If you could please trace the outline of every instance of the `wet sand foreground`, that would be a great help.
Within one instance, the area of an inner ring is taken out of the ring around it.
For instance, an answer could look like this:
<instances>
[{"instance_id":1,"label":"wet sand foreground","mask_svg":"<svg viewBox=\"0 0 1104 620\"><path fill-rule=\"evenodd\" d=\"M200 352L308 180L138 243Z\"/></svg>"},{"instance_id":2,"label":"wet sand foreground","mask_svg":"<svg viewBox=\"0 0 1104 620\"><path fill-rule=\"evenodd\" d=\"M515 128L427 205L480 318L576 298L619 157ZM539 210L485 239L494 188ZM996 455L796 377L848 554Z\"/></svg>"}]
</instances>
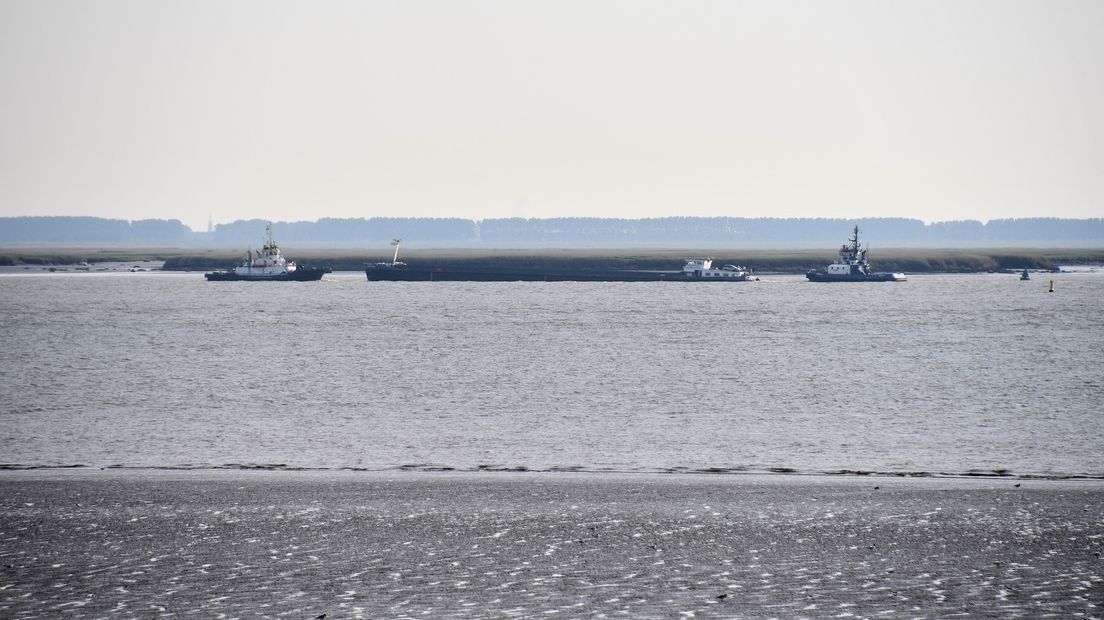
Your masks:
<instances>
[{"instance_id":1,"label":"wet sand foreground","mask_svg":"<svg viewBox=\"0 0 1104 620\"><path fill-rule=\"evenodd\" d=\"M0 617L288 617L292 618L511 617L945 617L957 614L1004 617L1101 617L1104 612L1104 484L1098 481L853 478L771 475L650 475L502 473L207 471L77 471L0 471Z\"/></svg>"}]
</instances>

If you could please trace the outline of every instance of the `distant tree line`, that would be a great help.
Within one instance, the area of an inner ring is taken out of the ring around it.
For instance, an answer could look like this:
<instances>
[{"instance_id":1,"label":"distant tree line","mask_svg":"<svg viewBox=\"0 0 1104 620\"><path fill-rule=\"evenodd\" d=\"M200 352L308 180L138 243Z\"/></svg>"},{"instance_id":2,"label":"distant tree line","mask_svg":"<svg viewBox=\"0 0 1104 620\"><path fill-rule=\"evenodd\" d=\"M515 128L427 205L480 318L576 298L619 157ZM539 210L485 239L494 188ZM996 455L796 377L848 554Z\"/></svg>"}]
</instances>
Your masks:
<instances>
[{"instance_id":1,"label":"distant tree line","mask_svg":"<svg viewBox=\"0 0 1104 620\"><path fill-rule=\"evenodd\" d=\"M149 219L132 221L91 217L48 216L44 217L0 217L0 243L100 243L118 245L170 246L193 243L196 233L178 220Z\"/></svg>"},{"instance_id":2,"label":"distant tree line","mask_svg":"<svg viewBox=\"0 0 1104 620\"><path fill-rule=\"evenodd\" d=\"M503 218L478 221L458 218L323 218L316 221L274 222L275 239L283 245L349 247L384 244L397 237L424 245L472 245L503 246L518 244L612 246L642 244L690 245L823 244L834 246L843 241L855 223L863 230L864 238L882 247L898 245L1057 243L1098 245L1104 242L1104 218L1081 219L1029 218L992 220L986 223L970 220L928 223L908 218L869 218L861 219L813 218L672 217L635 219L573 218ZM256 246L263 240L265 220L242 220L215 226L212 232L196 232L177 220L148 219L132 221L91 217L0 217L0 244L96 244L143 247Z\"/></svg>"}]
</instances>

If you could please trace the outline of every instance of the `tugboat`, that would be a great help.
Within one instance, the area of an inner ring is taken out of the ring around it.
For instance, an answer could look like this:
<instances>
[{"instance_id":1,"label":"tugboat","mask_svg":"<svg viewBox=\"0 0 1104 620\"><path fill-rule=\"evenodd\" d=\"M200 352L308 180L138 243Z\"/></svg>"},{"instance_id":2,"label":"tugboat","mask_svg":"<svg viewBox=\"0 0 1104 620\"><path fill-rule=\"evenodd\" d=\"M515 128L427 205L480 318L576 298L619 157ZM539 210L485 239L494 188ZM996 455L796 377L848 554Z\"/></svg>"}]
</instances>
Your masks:
<instances>
[{"instance_id":1,"label":"tugboat","mask_svg":"<svg viewBox=\"0 0 1104 620\"><path fill-rule=\"evenodd\" d=\"M332 271L327 267L298 267L295 262L286 260L272 237L271 222L266 225L267 238L262 249L255 255L250 249L242 263L231 270L218 270L204 275L208 281L316 281L321 279L324 274Z\"/></svg>"},{"instance_id":2,"label":"tugboat","mask_svg":"<svg viewBox=\"0 0 1104 620\"><path fill-rule=\"evenodd\" d=\"M827 266L826 270L812 270L806 273L808 280L815 282L880 282L903 281L907 279L904 273L874 272L870 271L866 255L868 250L862 248L859 239L859 228L855 225L848 244L842 245L839 251L839 257L837 261Z\"/></svg>"}]
</instances>

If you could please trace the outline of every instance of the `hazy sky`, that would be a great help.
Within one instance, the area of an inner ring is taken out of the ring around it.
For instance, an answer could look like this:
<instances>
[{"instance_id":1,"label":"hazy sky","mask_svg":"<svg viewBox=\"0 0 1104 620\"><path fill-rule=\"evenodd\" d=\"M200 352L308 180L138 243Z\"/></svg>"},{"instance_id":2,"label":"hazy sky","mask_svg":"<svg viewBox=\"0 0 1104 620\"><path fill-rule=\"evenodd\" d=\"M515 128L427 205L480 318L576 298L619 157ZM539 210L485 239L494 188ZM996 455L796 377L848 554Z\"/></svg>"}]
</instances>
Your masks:
<instances>
[{"instance_id":1,"label":"hazy sky","mask_svg":"<svg viewBox=\"0 0 1104 620\"><path fill-rule=\"evenodd\" d=\"M278 220L384 216L498 217L722 215L733 216L902 216L933 220L1039 216L1104 217L1104 5L1103 1L755 1L555 0L346 2L110 0L0 0L0 215L95 215L127 219L176 218L193 227L254 217Z\"/></svg>"}]
</instances>

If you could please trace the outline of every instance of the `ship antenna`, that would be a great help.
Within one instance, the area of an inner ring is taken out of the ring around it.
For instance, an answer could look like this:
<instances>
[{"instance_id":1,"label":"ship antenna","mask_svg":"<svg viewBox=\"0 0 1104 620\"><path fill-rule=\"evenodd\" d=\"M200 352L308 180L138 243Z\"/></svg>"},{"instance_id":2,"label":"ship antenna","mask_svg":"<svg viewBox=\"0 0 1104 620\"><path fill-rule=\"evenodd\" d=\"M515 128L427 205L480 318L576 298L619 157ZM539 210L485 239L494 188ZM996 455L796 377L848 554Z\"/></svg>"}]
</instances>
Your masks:
<instances>
[{"instance_id":1,"label":"ship antenna","mask_svg":"<svg viewBox=\"0 0 1104 620\"><path fill-rule=\"evenodd\" d=\"M401 238L396 238L392 240L391 245L395 246L395 250L392 265L393 266L397 265L397 258L399 250L402 240Z\"/></svg>"}]
</instances>

